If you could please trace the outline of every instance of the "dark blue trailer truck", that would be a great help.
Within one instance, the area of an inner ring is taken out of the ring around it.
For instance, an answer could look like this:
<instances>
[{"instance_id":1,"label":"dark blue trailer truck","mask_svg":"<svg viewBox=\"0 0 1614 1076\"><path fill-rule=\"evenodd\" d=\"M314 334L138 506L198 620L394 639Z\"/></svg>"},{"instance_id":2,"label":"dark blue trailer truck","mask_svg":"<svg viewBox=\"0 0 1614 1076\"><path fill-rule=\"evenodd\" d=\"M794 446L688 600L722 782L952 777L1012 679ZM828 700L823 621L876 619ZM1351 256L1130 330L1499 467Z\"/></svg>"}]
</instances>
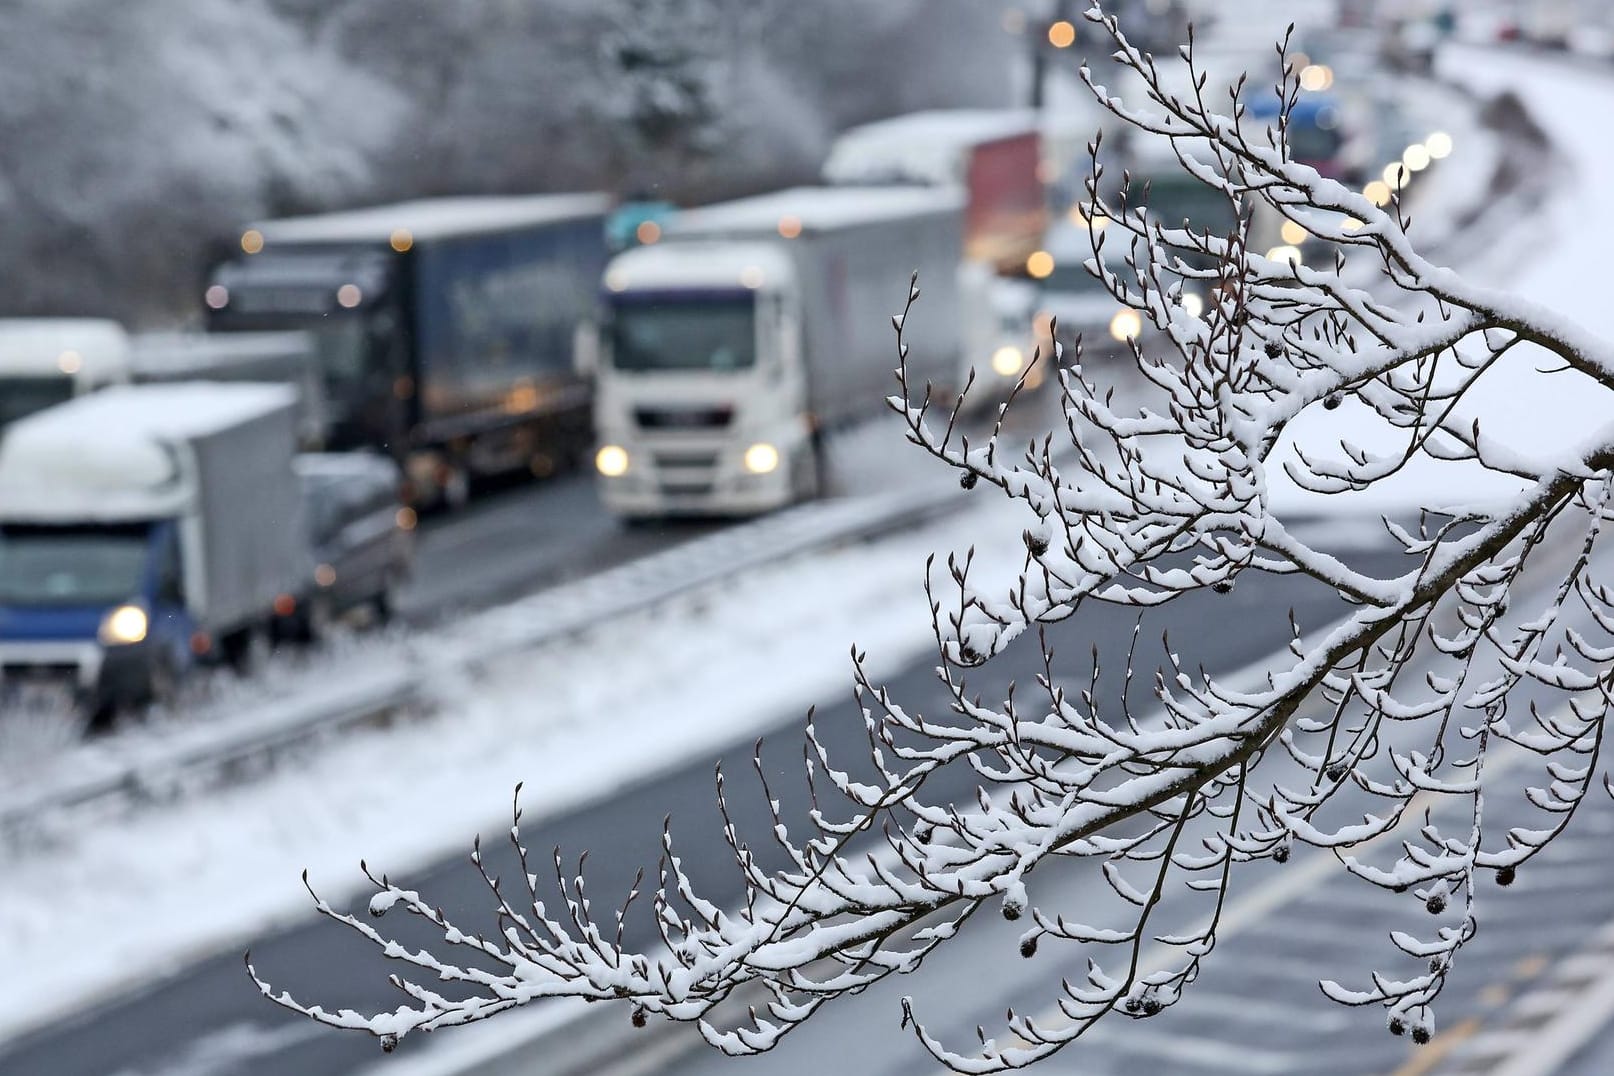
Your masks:
<instances>
[{"instance_id":1,"label":"dark blue trailer truck","mask_svg":"<svg viewBox=\"0 0 1614 1076\"><path fill-rule=\"evenodd\" d=\"M375 449L400 463L413 503L460 503L476 477L528 469L541 476L579 457L591 444L589 384L580 374L573 354L607 256L605 226L610 199L601 193L509 197L481 196L421 200L344 212L258 222L242 231L239 255L216 267L205 293L209 331L302 329L315 334L327 413L324 449Z\"/></svg>"}]
</instances>

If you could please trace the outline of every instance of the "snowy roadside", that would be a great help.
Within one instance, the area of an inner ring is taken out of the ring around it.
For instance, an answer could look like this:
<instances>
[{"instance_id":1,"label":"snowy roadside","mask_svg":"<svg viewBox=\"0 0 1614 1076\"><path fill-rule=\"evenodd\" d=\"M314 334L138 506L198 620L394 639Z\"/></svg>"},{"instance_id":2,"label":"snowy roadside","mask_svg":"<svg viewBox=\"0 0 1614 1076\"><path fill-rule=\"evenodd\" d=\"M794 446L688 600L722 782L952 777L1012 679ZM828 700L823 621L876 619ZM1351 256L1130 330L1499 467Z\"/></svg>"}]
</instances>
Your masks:
<instances>
[{"instance_id":1,"label":"snowy roadside","mask_svg":"<svg viewBox=\"0 0 1614 1076\"><path fill-rule=\"evenodd\" d=\"M849 683L848 646L866 648L876 672L893 673L933 645L920 577L927 554L980 542L983 552L1003 545L986 540L1023 527L1022 506L984 497L917 532L808 556L676 601L664 610L604 623L559 643L489 662L466 688L474 694L425 721L369 730L330 742L302 764L197 799L50 832L41 846L9 850L0 864L0 952L29 975L0 978L0 1036L7 1036L250 938L265 929L308 915L308 899L297 879L304 866L332 899L359 891L358 854L396 875L463 848L470 835L499 815L519 780L529 818L554 814L724 745L761 733L798 708ZM976 564L1007 579L1019 559Z\"/></svg>"}]
</instances>

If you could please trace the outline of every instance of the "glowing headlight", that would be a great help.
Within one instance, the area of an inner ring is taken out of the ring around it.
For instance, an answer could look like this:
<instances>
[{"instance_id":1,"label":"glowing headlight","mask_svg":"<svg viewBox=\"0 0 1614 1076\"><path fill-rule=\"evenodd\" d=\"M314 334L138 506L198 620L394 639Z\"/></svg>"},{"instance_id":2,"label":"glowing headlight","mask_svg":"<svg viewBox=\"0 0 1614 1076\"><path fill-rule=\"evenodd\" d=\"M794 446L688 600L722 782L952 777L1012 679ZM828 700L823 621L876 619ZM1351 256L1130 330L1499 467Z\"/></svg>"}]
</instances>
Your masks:
<instances>
[{"instance_id":1,"label":"glowing headlight","mask_svg":"<svg viewBox=\"0 0 1614 1076\"><path fill-rule=\"evenodd\" d=\"M625 449L616 445L604 445L596 452L595 464L599 473L607 477L620 477L628 471L630 462L629 455Z\"/></svg>"},{"instance_id":2,"label":"glowing headlight","mask_svg":"<svg viewBox=\"0 0 1614 1076\"><path fill-rule=\"evenodd\" d=\"M104 645L125 645L139 643L146 638L149 624L147 613L138 606L125 604L114 608L103 619L98 631L98 638Z\"/></svg>"},{"instance_id":3,"label":"glowing headlight","mask_svg":"<svg viewBox=\"0 0 1614 1076\"><path fill-rule=\"evenodd\" d=\"M1181 301L1184 311L1194 318L1200 318L1204 311L1204 301L1200 295L1192 292L1185 292L1182 296Z\"/></svg>"},{"instance_id":4,"label":"glowing headlight","mask_svg":"<svg viewBox=\"0 0 1614 1076\"><path fill-rule=\"evenodd\" d=\"M761 442L752 445L747 449L743 457L743 465L748 472L759 475L772 472L779 466L779 452L772 444Z\"/></svg>"},{"instance_id":5,"label":"glowing headlight","mask_svg":"<svg viewBox=\"0 0 1614 1076\"><path fill-rule=\"evenodd\" d=\"M1109 323L1109 332L1113 339L1119 342L1125 342L1133 340L1140 334L1142 326L1142 320L1137 311L1129 308L1124 308L1116 312Z\"/></svg>"},{"instance_id":6,"label":"glowing headlight","mask_svg":"<svg viewBox=\"0 0 1614 1076\"><path fill-rule=\"evenodd\" d=\"M1007 378L1017 376L1023 369L1025 365L1024 353L1017 347L1010 345L1005 345L994 352L991 358L991 366L994 372L1000 376Z\"/></svg>"},{"instance_id":7,"label":"glowing headlight","mask_svg":"<svg viewBox=\"0 0 1614 1076\"><path fill-rule=\"evenodd\" d=\"M1299 249L1291 245L1281 245L1272 248L1266 252L1266 256L1269 260L1286 263L1291 263L1296 266L1304 265L1304 257Z\"/></svg>"}]
</instances>

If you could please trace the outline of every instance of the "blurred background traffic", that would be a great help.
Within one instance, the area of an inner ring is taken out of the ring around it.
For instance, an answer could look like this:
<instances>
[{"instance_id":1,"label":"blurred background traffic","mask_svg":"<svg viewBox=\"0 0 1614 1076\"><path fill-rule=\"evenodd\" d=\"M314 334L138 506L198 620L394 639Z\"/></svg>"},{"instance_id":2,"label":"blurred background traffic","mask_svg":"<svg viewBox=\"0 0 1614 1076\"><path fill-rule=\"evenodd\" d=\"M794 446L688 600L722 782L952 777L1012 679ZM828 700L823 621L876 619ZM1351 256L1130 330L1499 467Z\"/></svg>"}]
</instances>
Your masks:
<instances>
[{"instance_id":1,"label":"blurred background traffic","mask_svg":"<svg viewBox=\"0 0 1614 1076\"><path fill-rule=\"evenodd\" d=\"M184 20L37 3L17 13L10 72L25 103L0 124L13 155L0 194L10 213L0 363L0 693L64 692L99 725L173 695L193 665L222 662L250 674L279 643L311 642L356 610L385 623L409 581L421 511L461 508L489 483L593 470L606 514L630 522L750 515L820 495L829 481L825 439L880 410L895 353L887 322L915 270L931 300L907 326L913 390L988 405L1046 380L1049 327L1101 354L1144 335L1143 318L1114 299L1087 266L1107 221L1084 210L1090 139L1108 126L1106 196L1124 169L1160 219L1225 232L1232 208L1181 172L1168 151L1109 122L1077 74L1084 59L1102 84L1116 75L1076 5L902 4L805 16L797 5L628 1L535 10L304 4L217 5ZM1383 71L1425 75L1439 42L1458 35L1603 54L1611 15L1601 4L1543 1L1489 6L1343 4L1292 43L1300 94L1288 121L1291 153L1384 204L1458 149L1433 100L1410 100ZM1141 48L1169 54L1197 22L1207 69L1275 78L1268 22L1176 0L1120 4L1121 26ZM1252 241L1273 256L1305 259L1303 227L1257 217ZM1254 123L1276 122L1279 97L1268 88L1249 95ZM1180 302L1196 315L1206 298L1188 286ZM424 566L451 589L449 561ZM142 40L177 62L153 64Z\"/></svg>"}]
</instances>

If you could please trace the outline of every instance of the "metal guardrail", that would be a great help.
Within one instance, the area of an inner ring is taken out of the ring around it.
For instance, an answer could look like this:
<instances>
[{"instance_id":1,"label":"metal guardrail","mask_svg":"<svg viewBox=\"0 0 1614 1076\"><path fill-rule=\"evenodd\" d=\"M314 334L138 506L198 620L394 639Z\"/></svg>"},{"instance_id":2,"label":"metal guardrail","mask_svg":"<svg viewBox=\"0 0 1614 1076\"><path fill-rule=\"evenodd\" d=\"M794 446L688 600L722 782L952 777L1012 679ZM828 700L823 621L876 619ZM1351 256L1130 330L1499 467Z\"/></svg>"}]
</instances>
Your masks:
<instances>
[{"instance_id":1,"label":"metal guardrail","mask_svg":"<svg viewBox=\"0 0 1614 1076\"><path fill-rule=\"evenodd\" d=\"M152 744L120 745L120 758L75 758L73 771L0 793L0 837L24 831L48 814L118 797L145 798L164 788L226 772L252 761L265 760L320 736L367 724L411 707L432 708L443 702L439 685L456 683L484 663L542 646L609 620L641 612L754 569L837 544L869 538L921 522L956 504L963 491L937 486L899 496L813 503L738 525L456 621L452 628L431 631L357 677L321 681L316 691L256 705L224 722L195 725Z\"/></svg>"}]
</instances>

